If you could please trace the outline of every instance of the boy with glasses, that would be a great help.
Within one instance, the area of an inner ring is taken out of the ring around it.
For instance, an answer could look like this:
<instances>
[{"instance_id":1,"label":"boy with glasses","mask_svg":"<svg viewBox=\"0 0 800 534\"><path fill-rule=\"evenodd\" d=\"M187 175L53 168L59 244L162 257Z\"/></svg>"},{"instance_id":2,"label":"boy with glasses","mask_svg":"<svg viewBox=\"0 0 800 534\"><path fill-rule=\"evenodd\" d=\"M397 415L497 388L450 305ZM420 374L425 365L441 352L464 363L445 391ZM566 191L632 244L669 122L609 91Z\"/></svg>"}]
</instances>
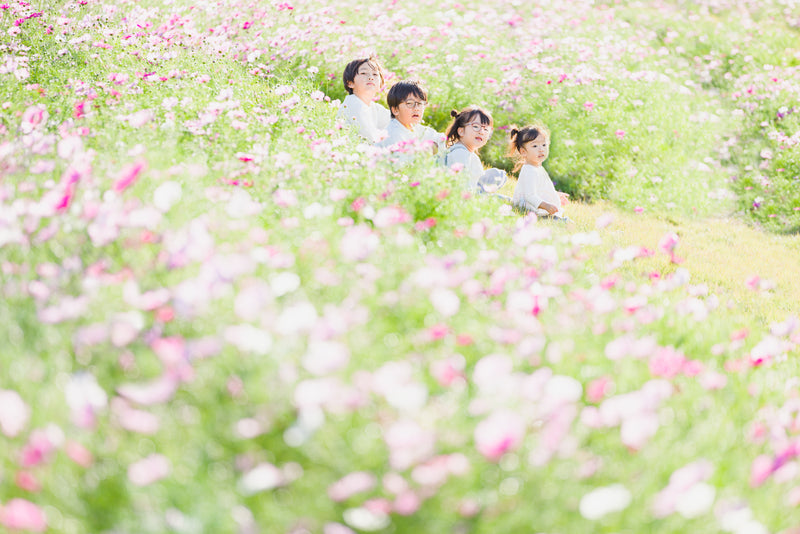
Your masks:
<instances>
[{"instance_id":1,"label":"boy with glasses","mask_svg":"<svg viewBox=\"0 0 800 534\"><path fill-rule=\"evenodd\" d=\"M444 136L431 128L421 124L422 119L427 102L427 91L420 81L413 80L398 82L391 87L387 95L387 102L392 118L387 127L387 137L376 144L381 147L388 147L397 154L398 159L402 162L408 161L417 150L420 145L427 147L434 154L443 149Z\"/></svg>"}]
</instances>

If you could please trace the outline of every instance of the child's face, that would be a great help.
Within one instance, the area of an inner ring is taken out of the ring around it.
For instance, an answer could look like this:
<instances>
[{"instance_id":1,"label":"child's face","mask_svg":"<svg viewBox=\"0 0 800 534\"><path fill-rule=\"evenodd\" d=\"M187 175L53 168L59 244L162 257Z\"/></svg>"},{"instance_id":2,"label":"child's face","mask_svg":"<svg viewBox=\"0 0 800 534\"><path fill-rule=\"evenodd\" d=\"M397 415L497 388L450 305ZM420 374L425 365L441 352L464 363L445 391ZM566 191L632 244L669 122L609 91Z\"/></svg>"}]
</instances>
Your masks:
<instances>
[{"instance_id":1,"label":"child's face","mask_svg":"<svg viewBox=\"0 0 800 534\"><path fill-rule=\"evenodd\" d=\"M525 143L521 149L520 147L520 152L526 163L535 166L541 166L542 164L547 158L549 154L549 137L543 134L539 134L536 138Z\"/></svg>"},{"instance_id":2,"label":"child's face","mask_svg":"<svg viewBox=\"0 0 800 534\"><path fill-rule=\"evenodd\" d=\"M379 90L381 83L381 77L379 71L372 65L368 61L359 67L353 81L348 82L348 86L352 89L355 95L366 102L371 102Z\"/></svg>"},{"instance_id":3,"label":"child's face","mask_svg":"<svg viewBox=\"0 0 800 534\"><path fill-rule=\"evenodd\" d=\"M412 129L414 125L421 123L426 104L428 103L413 95L409 95L404 101L400 102L398 106L392 108L392 112L397 120L407 128Z\"/></svg>"},{"instance_id":4,"label":"child's face","mask_svg":"<svg viewBox=\"0 0 800 534\"><path fill-rule=\"evenodd\" d=\"M487 143L493 132L493 128L488 124L481 124L480 117L476 116L464 126L458 129L459 140L466 148L472 152L476 151L482 147Z\"/></svg>"}]
</instances>

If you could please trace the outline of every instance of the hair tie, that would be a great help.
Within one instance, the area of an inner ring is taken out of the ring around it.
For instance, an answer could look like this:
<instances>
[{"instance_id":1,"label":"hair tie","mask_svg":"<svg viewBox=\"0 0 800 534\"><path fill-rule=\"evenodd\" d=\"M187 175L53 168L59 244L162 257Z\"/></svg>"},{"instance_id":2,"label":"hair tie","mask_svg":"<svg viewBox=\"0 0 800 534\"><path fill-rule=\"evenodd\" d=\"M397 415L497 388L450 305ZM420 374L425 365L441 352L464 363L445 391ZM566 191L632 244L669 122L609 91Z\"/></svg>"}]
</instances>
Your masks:
<instances>
[{"instance_id":1,"label":"hair tie","mask_svg":"<svg viewBox=\"0 0 800 534\"><path fill-rule=\"evenodd\" d=\"M456 117L459 115L459 112L454 109L450 112L451 117L455 118Z\"/></svg>"}]
</instances>

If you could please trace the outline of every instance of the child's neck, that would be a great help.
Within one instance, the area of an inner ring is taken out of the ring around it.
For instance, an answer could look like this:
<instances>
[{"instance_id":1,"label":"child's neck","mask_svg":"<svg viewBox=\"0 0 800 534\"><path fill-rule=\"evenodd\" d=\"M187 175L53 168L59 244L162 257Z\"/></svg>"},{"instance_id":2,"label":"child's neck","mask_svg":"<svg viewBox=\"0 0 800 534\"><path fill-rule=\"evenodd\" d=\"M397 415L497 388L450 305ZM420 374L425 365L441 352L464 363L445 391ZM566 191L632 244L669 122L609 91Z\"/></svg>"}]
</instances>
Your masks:
<instances>
[{"instance_id":1,"label":"child's neck","mask_svg":"<svg viewBox=\"0 0 800 534\"><path fill-rule=\"evenodd\" d=\"M408 130L413 132L414 130L415 124L413 123L409 123L407 124L402 122L395 118L395 120Z\"/></svg>"},{"instance_id":2,"label":"child's neck","mask_svg":"<svg viewBox=\"0 0 800 534\"><path fill-rule=\"evenodd\" d=\"M365 105L370 106L373 102L374 95L372 95L358 94L354 92L353 94L361 100Z\"/></svg>"},{"instance_id":3,"label":"child's neck","mask_svg":"<svg viewBox=\"0 0 800 534\"><path fill-rule=\"evenodd\" d=\"M460 139L459 142L461 144L467 148L469 152L474 153L476 153L479 147L476 146L472 147L471 147L462 141Z\"/></svg>"}]
</instances>

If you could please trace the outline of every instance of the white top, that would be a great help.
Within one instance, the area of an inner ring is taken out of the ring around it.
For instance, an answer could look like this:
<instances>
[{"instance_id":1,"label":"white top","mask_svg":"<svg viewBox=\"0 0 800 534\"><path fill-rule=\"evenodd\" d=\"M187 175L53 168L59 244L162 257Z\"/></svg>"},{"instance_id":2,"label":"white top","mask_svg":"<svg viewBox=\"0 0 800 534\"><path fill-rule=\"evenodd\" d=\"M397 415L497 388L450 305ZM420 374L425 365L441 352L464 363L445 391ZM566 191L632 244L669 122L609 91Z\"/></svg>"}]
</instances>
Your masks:
<instances>
[{"instance_id":1,"label":"white top","mask_svg":"<svg viewBox=\"0 0 800 534\"><path fill-rule=\"evenodd\" d=\"M547 211L543 209L537 209L542 202L547 202L557 207L559 211L555 215L563 217L564 215L561 205L561 200L546 170L542 166L537 167L529 164L524 164L520 172L519 178L515 188L512 203L524 209L535 211L537 215L548 215Z\"/></svg>"},{"instance_id":2,"label":"white top","mask_svg":"<svg viewBox=\"0 0 800 534\"><path fill-rule=\"evenodd\" d=\"M353 94L349 94L344 100L340 106L337 114L337 118L342 119L358 132L357 133L371 143L374 143L379 140L384 136L385 130L391 118L389 111L381 105L374 102L369 105L365 104L360 98Z\"/></svg>"},{"instance_id":3,"label":"white top","mask_svg":"<svg viewBox=\"0 0 800 534\"><path fill-rule=\"evenodd\" d=\"M465 176L464 184L466 189L473 190L477 188L478 180L484 172L482 164L478 155L468 150L466 146L459 142L454 144L446 151L445 158L445 166L452 168L459 163L461 167L461 171Z\"/></svg>"},{"instance_id":4,"label":"white top","mask_svg":"<svg viewBox=\"0 0 800 534\"><path fill-rule=\"evenodd\" d=\"M407 161L412 158L415 152L414 147L405 145L415 145L419 143L423 143L431 146L434 144L438 147L437 153L441 153L444 149L444 135L427 126L419 124L414 125L414 129L410 130L393 117L386 128L387 137L375 144L380 147L388 147L393 151L397 151L401 153L397 156L402 161Z\"/></svg>"}]
</instances>

